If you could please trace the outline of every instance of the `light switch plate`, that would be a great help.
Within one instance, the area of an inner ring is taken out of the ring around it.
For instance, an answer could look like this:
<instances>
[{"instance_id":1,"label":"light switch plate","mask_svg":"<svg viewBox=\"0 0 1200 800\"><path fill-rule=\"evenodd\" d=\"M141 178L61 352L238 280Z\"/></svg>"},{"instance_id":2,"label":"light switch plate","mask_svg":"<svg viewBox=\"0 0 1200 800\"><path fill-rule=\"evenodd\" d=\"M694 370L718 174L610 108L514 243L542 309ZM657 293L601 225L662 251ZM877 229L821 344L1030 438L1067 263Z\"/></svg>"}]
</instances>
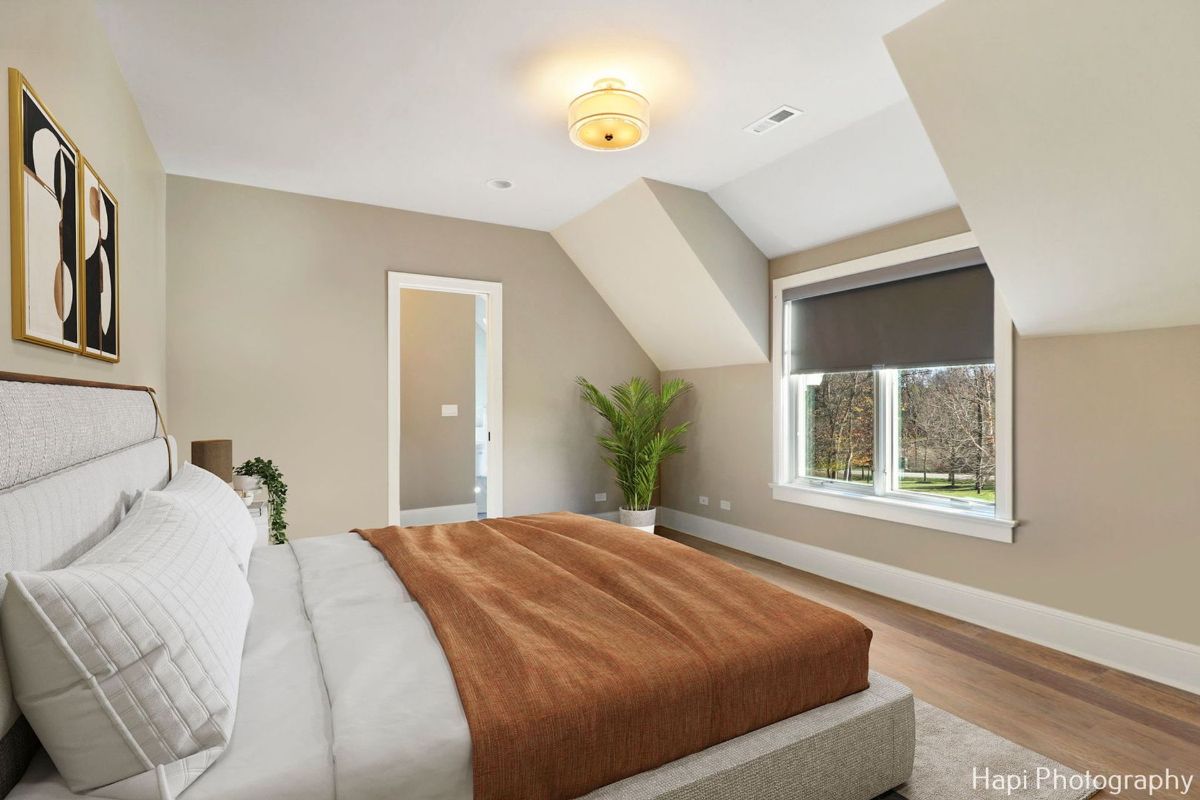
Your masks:
<instances>
[{"instance_id":1,"label":"light switch plate","mask_svg":"<svg viewBox=\"0 0 1200 800\"><path fill-rule=\"evenodd\" d=\"M443 404L441 407L441 416L446 417L458 417L458 408L457 404Z\"/></svg>"},{"instance_id":2,"label":"light switch plate","mask_svg":"<svg viewBox=\"0 0 1200 800\"><path fill-rule=\"evenodd\" d=\"M699 496L699 504L702 506L709 506L709 498L706 496Z\"/></svg>"},{"instance_id":3,"label":"light switch plate","mask_svg":"<svg viewBox=\"0 0 1200 800\"><path fill-rule=\"evenodd\" d=\"M731 510L731 505L730 501L726 500L720 500L720 506L721 510L727 511Z\"/></svg>"},{"instance_id":4,"label":"light switch plate","mask_svg":"<svg viewBox=\"0 0 1200 800\"><path fill-rule=\"evenodd\" d=\"M596 493L594 496L596 502L607 502L607 493Z\"/></svg>"}]
</instances>

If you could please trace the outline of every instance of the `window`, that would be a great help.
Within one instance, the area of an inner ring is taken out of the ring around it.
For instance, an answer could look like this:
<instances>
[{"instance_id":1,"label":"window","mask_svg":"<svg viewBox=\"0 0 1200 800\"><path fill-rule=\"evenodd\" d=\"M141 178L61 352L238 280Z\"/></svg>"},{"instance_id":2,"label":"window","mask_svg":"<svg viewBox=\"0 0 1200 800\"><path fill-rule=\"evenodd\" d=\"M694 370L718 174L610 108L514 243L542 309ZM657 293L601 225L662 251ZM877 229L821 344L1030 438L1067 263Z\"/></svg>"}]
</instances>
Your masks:
<instances>
[{"instance_id":1,"label":"window","mask_svg":"<svg viewBox=\"0 0 1200 800\"><path fill-rule=\"evenodd\" d=\"M794 406L801 418L796 422L803 427L804 458L802 474L820 481L839 482L870 486L874 482L875 378L871 372L857 371L825 374L817 373L793 376L804 391L804 401Z\"/></svg>"},{"instance_id":2,"label":"window","mask_svg":"<svg viewBox=\"0 0 1200 800\"><path fill-rule=\"evenodd\" d=\"M995 364L907 369L896 371L894 379L897 393L895 428L897 468L892 489L926 496L947 498L981 507L995 508Z\"/></svg>"},{"instance_id":3,"label":"window","mask_svg":"<svg viewBox=\"0 0 1200 800\"><path fill-rule=\"evenodd\" d=\"M1009 465L1011 324L997 303L991 275L978 249L963 247L914 259L905 255L929 253L920 247L868 259L861 271L853 263L776 280L774 336L779 380L776 421L776 498L1004 541L1012 541Z\"/></svg>"}]
</instances>

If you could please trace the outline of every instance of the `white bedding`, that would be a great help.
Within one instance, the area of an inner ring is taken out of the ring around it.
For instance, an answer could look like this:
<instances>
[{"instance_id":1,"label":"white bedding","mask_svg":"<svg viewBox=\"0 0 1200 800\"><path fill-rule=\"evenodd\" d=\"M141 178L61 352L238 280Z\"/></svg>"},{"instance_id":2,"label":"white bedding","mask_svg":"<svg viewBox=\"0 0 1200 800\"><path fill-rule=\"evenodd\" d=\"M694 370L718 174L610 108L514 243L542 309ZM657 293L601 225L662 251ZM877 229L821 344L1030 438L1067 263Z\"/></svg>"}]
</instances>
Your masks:
<instances>
[{"instance_id":1,"label":"white bedding","mask_svg":"<svg viewBox=\"0 0 1200 800\"><path fill-rule=\"evenodd\" d=\"M231 741L223 755L178 796L183 800L472 800L470 733L449 665L426 617L378 551L355 534L338 534L253 550L248 577L255 600L244 649L237 715ZM906 688L872 672L870 689L592 792L585 800L645 800L711 781L714 788L690 796L720 798L731 796L720 776L745 775L747 780L814 797L835 781L847 789L837 797L873 797L905 780L912 766L912 695ZM9 797L13 800L68 800L75 797L42 752Z\"/></svg>"},{"instance_id":2,"label":"white bedding","mask_svg":"<svg viewBox=\"0 0 1200 800\"><path fill-rule=\"evenodd\" d=\"M271 797L304 800L403 798L407 800L471 800L470 734L449 666L424 614L377 551L355 534L339 534L253 550L249 574L255 602L244 650L237 717L230 745L220 759L179 796L184 800L246 800ZM43 752L10 796L14 800L63 800L74 797Z\"/></svg>"}]
</instances>

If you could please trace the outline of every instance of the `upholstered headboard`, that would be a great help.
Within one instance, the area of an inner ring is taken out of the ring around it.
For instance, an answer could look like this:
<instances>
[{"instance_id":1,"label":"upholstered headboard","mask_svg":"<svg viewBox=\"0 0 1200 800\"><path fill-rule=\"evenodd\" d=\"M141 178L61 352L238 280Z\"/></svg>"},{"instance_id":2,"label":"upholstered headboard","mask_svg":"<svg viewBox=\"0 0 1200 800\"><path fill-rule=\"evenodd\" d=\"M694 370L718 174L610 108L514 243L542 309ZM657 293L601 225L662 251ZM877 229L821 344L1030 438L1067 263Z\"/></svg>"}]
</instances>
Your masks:
<instances>
[{"instance_id":1,"label":"upholstered headboard","mask_svg":"<svg viewBox=\"0 0 1200 800\"><path fill-rule=\"evenodd\" d=\"M0 603L9 571L51 569L68 565L110 533L141 490L164 487L176 463L173 440L166 434L153 389L0 372ZM38 743L13 700L4 653L0 646L0 797L7 793L23 773Z\"/></svg>"}]
</instances>

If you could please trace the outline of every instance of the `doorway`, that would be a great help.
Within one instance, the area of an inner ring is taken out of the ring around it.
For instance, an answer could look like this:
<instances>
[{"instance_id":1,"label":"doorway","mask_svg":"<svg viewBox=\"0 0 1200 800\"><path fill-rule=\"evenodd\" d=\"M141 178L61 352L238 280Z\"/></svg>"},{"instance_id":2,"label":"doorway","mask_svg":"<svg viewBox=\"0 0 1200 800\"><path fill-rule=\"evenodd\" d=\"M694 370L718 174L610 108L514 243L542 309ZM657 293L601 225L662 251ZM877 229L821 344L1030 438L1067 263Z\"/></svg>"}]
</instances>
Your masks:
<instances>
[{"instance_id":1,"label":"doorway","mask_svg":"<svg viewBox=\"0 0 1200 800\"><path fill-rule=\"evenodd\" d=\"M389 524L416 525L453 522L503 515L502 436L502 291L499 283L407 273L388 272L388 478Z\"/></svg>"}]
</instances>

